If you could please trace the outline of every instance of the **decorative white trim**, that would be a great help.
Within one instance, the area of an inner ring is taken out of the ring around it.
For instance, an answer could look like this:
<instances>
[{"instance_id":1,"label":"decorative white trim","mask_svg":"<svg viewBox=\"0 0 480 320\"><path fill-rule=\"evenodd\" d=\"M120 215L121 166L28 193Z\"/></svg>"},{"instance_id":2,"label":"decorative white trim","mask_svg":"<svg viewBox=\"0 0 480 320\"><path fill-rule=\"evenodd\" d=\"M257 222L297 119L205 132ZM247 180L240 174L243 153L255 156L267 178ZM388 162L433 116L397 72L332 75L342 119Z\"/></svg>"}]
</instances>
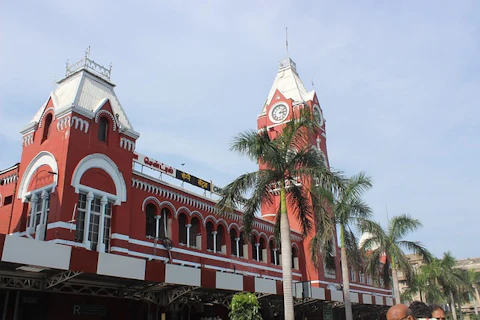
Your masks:
<instances>
[{"instance_id":1,"label":"decorative white trim","mask_svg":"<svg viewBox=\"0 0 480 320\"><path fill-rule=\"evenodd\" d=\"M233 226L238 233L238 236L240 236L241 229L242 229L237 223L233 222L228 226L228 230L229 230L228 232L229 234L231 229Z\"/></svg>"},{"instance_id":2,"label":"decorative white trim","mask_svg":"<svg viewBox=\"0 0 480 320\"><path fill-rule=\"evenodd\" d=\"M30 145L34 143L34 134L35 133L31 132L22 137L22 146L26 146Z\"/></svg>"},{"instance_id":3,"label":"decorative white trim","mask_svg":"<svg viewBox=\"0 0 480 320\"><path fill-rule=\"evenodd\" d=\"M120 202L125 202L126 200L127 191L125 183L123 176L114 162L108 156L101 154L97 153L88 156L82 159L77 165L72 176L72 180L71 185L75 187L75 191L78 195L79 191L80 183L81 178L86 171L93 168L98 168L104 171L109 174L113 181L116 189L116 194L117 198L114 205L120 205Z\"/></svg>"},{"instance_id":4,"label":"decorative white trim","mask_svg":"<svg viewBox=\"0 0 480 320\"><path fill-rule=\"evenodd\" d=\"M95 122L98 123L100 115L103 114L107 114L112 120L113 127L113 131L116 131L117 126L117 122L113 114L107 110L100 110L96 113L95 118Z\"/></svg>"},{"instance_id":5,"label":"decorative white trim","mask_svg":"<svg viewBox=\"0 0 480 320\"><path fill-rule=\"evenodd\" d=\"M38 123L38 127L41 128L42 126L43 119L45 115L46 115L49 110L50 110L54 111L52 113L52 120L53 122L56 118L55 117L54 107L48 107L50 108L46 108L43 112L40 118Z\"/></svg>"},{"instance_id":6,"label":"decorative white trim","mask_svg":"<svg viewBox=\"0 0 480 320\"><path fill-rule=\"evenodd\" d=\"M26 198L25 198L30 181L33 176L38 169L39 168L44 165L48 165L55 174L53 174L53 183L52 192L53 192L58 182L58 167L57 162L54 156L50 152L44 151L40 151L32 160L27 167L22 177L20 184L18 193L17 198L22 199L22 202L25 202Z\"/></svg>"},{"instance_id":7,"label":"decorative white trim","mask_svg":"<svg viewBox=\"0 0 480 320\"><path fill-rule=\"evenodd\" d=\"M214 224L217 225L221 223L222 225L223 223L228 235L230 232L230 230L228 224L225 220L221 218L217 219L217 218L211 215L209 215L204 219L203 224L203 226L206 227L207 220L213 220Z\"/></svg>"},{"instance_id":8,"label":"decorative white trim","mask_svg":"<svg viewBox=\"0 0 480 320\"><path fill-rule=\"evenodd\" d=\"M296 249L297 251L297 258L300 253L300 251L298 245L296 243L292 243L292 247Z\"/></svg>"},{"instance_id":9,"label":"decorative white trim","mask_svg":"<svg viewBox=\"0 0 480 320\"><path fill-rule=\"evenodd\" d=\"M158 199L152 196L147 196L149 197L146 197L142 203L142 212L145 212L146 203L151 200L157 204L159 209L160 209L161 203Z\"/></svg>"},{"instance_id":10,"label":"decorative white trim","mask_svg":"<svg viewBox=\"0 0 480 320\"><path fill-rule=\"evenodd\" d=\"M263 264L253 264L247 261L241 261L224 257L217 255L204 253L181 248L173 247L171 251L198 257L206 258L210 259L224 262L228 262L248 267L252 267L278 273L282 273L281 267L280 265L278 269L267 266ZM153 248L155 247L158 249L166 250L162 244L156 244L156 245L152 242L148 242L131 238L125 235L113 233L111 237L113 239L118 239L122 240L127 241L132 244ZM301 274L296 272L292 272L292 275L300 277L302 276ZM132 251L128 251L128 255L132 253ZM192 263L187 261L181 261L187 263ZM151 255L145 254L149 256ZM234 269L227 269L230 270Z\"/></svg>"},{"instance_id":11,"label":"decorative white trim","mask_svg":"<svg viewBox=\"0 0 480 320\"><path fill-rule=\"evenodd\" d=\"M391 296L392 292L392 291L388 289L384 289L376 287L361 286L361 287L372 290L381 291L385 292L384 294L376 292L367 291L355 290L350 290L352 291L370 294L374 295ZM331 282L320 280L311 280L310 282L313 284L320 283L318 284L323 284L327 285L332 284L340 284L335 282ZM350 286L359 286L354 283L350 283ZM389 292L390 294L390 295L388 294Z\"/></svg>"},{"instance_id":12,"label":"decorative white trim","mask_svg":"<svg viewBox=\"0 0 480 320\"><path fill-rule=\"evenodd\" d=\"M71 126L71 121L70 114L67 115L62 117L63 118L57 119L57 127L56 125L57 131L61 131Z\"/></svg>"},{"instance_id":13,"label":"decorative white trim","mask_svg":"<svg viewBox=\"0 0 480 320\"><path fill-rule=\"evenodd\" d=\"M80 131L85 131L83 132L88 133L89 128L89 124L88 121L76 116L73 116L70 123L71 127L74 123L74 128L77 129L78 129L79 127Z\"/></svg>"},{"instance_id":14,"label":"decorative white trim","mask_svg":"<svg viewBox=\"0 0 480 320\"><path fill-rule=\"evenodd\" d=\"M126 150L131 151L135 151L135 146L136 148L135 142L124 137L121 137L120 140L120 147Z\"/></svg>"}]
</instances>

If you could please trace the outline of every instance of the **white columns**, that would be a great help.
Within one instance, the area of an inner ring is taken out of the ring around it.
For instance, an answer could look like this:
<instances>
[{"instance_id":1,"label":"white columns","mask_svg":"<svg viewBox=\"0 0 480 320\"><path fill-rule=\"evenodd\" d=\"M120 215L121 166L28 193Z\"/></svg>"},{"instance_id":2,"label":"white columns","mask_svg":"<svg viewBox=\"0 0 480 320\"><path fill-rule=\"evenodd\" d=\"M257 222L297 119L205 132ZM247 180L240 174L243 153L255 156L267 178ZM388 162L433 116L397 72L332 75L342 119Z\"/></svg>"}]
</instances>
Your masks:
<instances>
[{"instance_id":1,"label":"white columns","mask_svg":"<svg viewBox=\"0 0 480 320\"><path fill-rule=\"evenodd\" d=\"M260 261L259 251L260 243L255 243L256 251L256 260L259 261Z\"/></svg>"},{"instance_id":2,"label":"white columns","mask_svg":"<svg viewBox=\"0 0 480 320\"><path fill-rule=\"evenodd\" d=\"M38 240L43 241L45 237L47 212L47 204L49 200L49 193L45 190L43 190L41 194L41 198L42 204L41 208L40 220L38 224L35 228L35 239ZM35 219L36 221L36 217L35 215Z\"/></svg>"},{"instance_id":3,"label":"white columns","mask_svg":"<svg viewBox=\"0 0 480 320\"><path fill-rule=\"evenodd\" d=\"M155 238L159 238L159 226L161 217L160 215L156 215L155 217L156 223L155 234Z\"/></svg>"},{"instance_id":4,"label":"white columns","mask_svg":"<svg viewBox=\"0 0 480 320\"><path fill-rule=\"evenodd\" d=\"M87 193L86 200L86 209L84 223L84 232L83 241L86 245L86 248L90 250L91 249L90 245L90 241L88 237L89 233L90 226L91 210L91 205L92 201L94 198L93 194L91 191Z\"/></svg>"},{"instance_id":5,"label":"white columns","mask_svg":"<svg viewBox=\"0 0 480 320\"><path fill-rule=\"evenodd\" d=\"M217 252L216 245L216 241L217 231L214 231L212 232L213 236L213 252Z\"/></svg>"},{"instance_id":6,"label":"white columns","mask_svg":"<svg viewBox=\"0 0 480 320\"><path fill-rule=\"evenodd\" d=\"M190 232L191 224L187 224L186 227L186 237L187 241L186 246L189 247L190 247Z\"/></svg>"},{"instance_id":7,"label":"white columns","mask_svg":"<svg viewBox=\"0 0 480 320\"><path fill-rule=\"evenodd\" d=\"M277 263L277 248L275 248L273 249L274 255L273 253L274 257L274 265L277 265L278 261Z\"/></svg>"},{"instance_id":8,"label":"white columns","mask_svg":"<svg viewBox=\"0 0 480 320\"><path fill-rule=\"evenodd\" d=\"M38 200L38 196L35 194L33 194L30 199L31 205L30 215L29 228L31 228L31 232L28 233L33 233L34 231L36 216L36 208Z\"/></svg>"},{"instance_id":9,"label":"white columns","mask_svg":"<svg viewBox=\"0 0 480 320\"><path fill-rule=\"evenodd\" d=\"M236 246L236 255L238 259L239 256L239 252L240 254L239 247L240 238L235 238Z\"/></svg>"},{"instance_id":10,"label":"white columns","mask_svg":"<svg viewBox=\"0 0 480 320\"><path fill-rule=\"evenodd\" d=\"M107 196L103 196L101 199L100 203L101 205L100 212L99 231L98 236L97 251L101 252L105 252L104 233L105 213L105 209L106 205L108 202Z\"/></svg>"}]
</instances>

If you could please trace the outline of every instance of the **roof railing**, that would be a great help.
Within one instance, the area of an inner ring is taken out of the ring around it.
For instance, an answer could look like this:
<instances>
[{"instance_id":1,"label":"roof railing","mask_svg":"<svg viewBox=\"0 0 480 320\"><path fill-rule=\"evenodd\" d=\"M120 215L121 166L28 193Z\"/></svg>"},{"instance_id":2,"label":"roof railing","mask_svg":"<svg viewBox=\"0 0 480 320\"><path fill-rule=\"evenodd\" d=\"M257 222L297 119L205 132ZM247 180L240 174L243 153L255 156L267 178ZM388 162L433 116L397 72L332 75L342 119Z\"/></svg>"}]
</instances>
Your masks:
<instances>
[{"instance_id":1,"label":"roof railing","mask_svg":"<svg viewBox=\"0 0 480 320\"><path fill-rule=\"evenodd\" d=\"M112 64L109 65L109 69L103 66L90 59L89 60L90 50L89 46L85 52L85 57L80 60L70 65L67 59L66 66L65 78L72 74L81 69L88 69L94 72L100 76L105 78L106 80L110 81L112 66Z\"/></svg>"}]
</instances>

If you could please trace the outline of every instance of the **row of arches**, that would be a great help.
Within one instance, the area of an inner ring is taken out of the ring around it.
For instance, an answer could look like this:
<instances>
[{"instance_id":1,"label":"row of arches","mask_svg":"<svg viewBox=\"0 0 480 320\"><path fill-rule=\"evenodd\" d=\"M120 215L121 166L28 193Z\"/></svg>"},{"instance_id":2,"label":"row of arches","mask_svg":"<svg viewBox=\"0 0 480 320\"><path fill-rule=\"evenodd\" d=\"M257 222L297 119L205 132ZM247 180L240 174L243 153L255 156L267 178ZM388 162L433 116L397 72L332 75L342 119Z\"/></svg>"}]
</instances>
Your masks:
<instances>
[{"instance_id":1,"label":"row of arches","mask_svg":"<svg viewBox=\"0 0 480 320\"><path fill-rule=\"evenodd\" d=\"M234 257L248 259L275 265L281 265L281 250L271 236L269 239L259 234L252 234L249 239L246 239L240 227L236 226L229 226L220 220L209 219L203 224L203 217L195 215L190 216L186 213L180 212L175 219L172 213L171 208L165 207L159 209L155 203L148 203L145 208L145 233L148 238L163 238L165 237L177 239L179 246L225 255L230 255ZM299 250L295 243L292 248L292 265L294 269L298 269L298 258ZM174 219L177 223L173 223Z\"/></svg>"}]
</instances>

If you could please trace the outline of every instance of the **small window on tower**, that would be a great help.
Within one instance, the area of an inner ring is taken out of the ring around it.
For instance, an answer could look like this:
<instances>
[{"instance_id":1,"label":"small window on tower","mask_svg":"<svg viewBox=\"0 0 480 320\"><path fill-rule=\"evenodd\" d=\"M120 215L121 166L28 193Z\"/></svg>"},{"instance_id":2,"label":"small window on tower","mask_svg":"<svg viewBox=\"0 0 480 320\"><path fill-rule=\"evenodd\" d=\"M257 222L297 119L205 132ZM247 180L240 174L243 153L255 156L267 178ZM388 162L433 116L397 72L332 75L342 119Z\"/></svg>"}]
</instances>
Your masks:
<instances>
[{"instance_id":1,"label":"small window on tower","mask_svg":"<svg viewBox=\"0 0 480 320\"><path fill-rule=\"evenodd\" d=\"M108 120L104 117L102 117L101 119L100 117L99 124L98 139L103 142L107 142L108 126Z\"/></svg>"},{"instance_id":2,"label":"small window on tower","mask_svg":"<svg viewBox=\"0 0 480 320\"><path fill-rule=\"evenodd\" d=\"M47 141L50 131L51 125L53 118L52 114L50 112L45 118L43 134L41 143L43 143L46 139Z\"/></svg>"}]
</instances>

